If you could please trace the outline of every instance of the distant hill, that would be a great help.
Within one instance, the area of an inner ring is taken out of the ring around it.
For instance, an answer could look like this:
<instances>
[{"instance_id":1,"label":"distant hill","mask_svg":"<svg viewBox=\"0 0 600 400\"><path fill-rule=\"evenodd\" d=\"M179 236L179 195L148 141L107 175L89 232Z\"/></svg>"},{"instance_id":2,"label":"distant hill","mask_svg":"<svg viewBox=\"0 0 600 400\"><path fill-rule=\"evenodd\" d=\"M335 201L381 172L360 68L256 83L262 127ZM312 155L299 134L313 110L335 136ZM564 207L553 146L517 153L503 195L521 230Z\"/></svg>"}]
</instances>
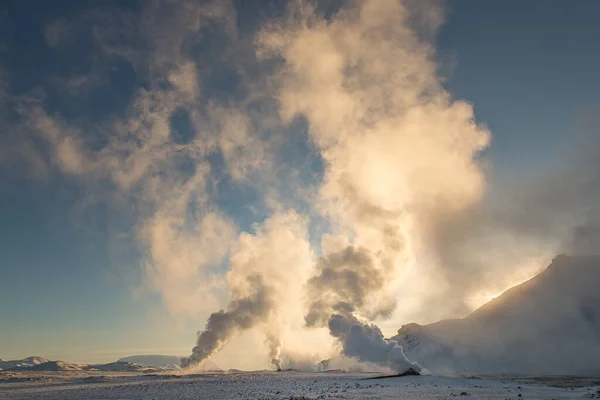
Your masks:
<instances>
[{"instance_id":1,"label":"distant hill","mask_svg":"<svg viewBox=\"0 0 600 400\"><path fill-rule=\"evenodd\" d=\"M159 368L179 368L181 365L181 356L159 355L135 355L133 356L125 357L118 360L118 362L132 362L141 365ZM202 370L218 370L220 369L217 364L207 359L202 365Z\"/></svg>"},{"instance_id":2,"label":"distant hill","mask_svg":"<svg viewBox=\"0 0 600 400\"><path fill-rule=\"evenodd\" d=\"M102 371L125 372L141 372L158 371L159 368L144 366L129 362L116 362L105 364L95 364L91 365L85 364L76 364L63 361L50 361L41 357L32 357L22 360L2 361L3 365L7 367L3 370L12 371Z\"/></svg>"},{"instance_id":3,"label":"distant hill","mask_svg":"<svg viewBox=\"0 0 600 400\"><path fill-rule=\"evenodd\" d=\"M80 371L85 369L85 365L80 365L67 362L63 361L49 361L44 363L39 364L28 367L22 367L19 369L24 369L32 371Z\"/></svg>"},{"instance_id":4,"label":"distant hill","mask_svg":"<svg viewBox=\"0 0 600 400\"><path fill-rule=\"evenodd\" d=\"M0 360L0 370L25 371L93 371L134 372L147 372L163 370L172 370L180 368L180 363L181 357L160 355L137 355L119 359L115 362L104 364L76 364L63 361L51 361L45 358L36 356L27 358L20 360L9 360L11 361ZM202 365L202 370L221 370L213 361L207 360Z\"/></svg>"},{"instance_id":5,"label":"distant hill","mask_svg":"<svg viewBox=\"0 0 600 400\"><path fill-rule=\"evenodd\" d=\"M548 268L532 279L507 291L463 319L445 320L429 325L410 324L403 326L393 338L402 345L408 358L419 363L434 373L470 372L487 373L581 374L600 375L600 256L569 257L561 255L555 258Z\"/></svg>"},{"instance_id":6,"label":"distant hill","mask_svg":"<svg viewBox=\"0 0 600 400\"><path fill-rule=\"evenodd\" d=\"M135 364L137 363L129 362L118 361L113 363L103 364L91 365L86 369L91 369L103 371L124 372L139 372L152 370L156 370L156 368Z\"/></svg>"},{"instance_id":7,"label":"distant hill","mask_svg":"<svg viewBox=\"0 0 600 400\"><path fill-rule=\"evenodd\" d=\"M0 359L0 370L10 369L20 367L28 367L48 362L49 360L42 357L36 356L31 356L33 357L28 357L24 359L18 360L10 360L8 361Z\"/></svg>"},{"instance_id":8,"label":"distant hill","mask_svg":"<svg viewBox=\"0 0 600 400\"><path fill-rule=\"evenodd\" d=\"M136 364L152 367L159 368L166 368L170 367L179 368L181 365L181 357L177 356L163 355L135 355L133 356L125 357L118 360L117 362L132 362Z\"/></svg>"},{"instance_id":9,"label":"distant hill","mask_svg":"<svg viewBox=\"0 0 600 400\"><path fill-rule=\"evenodd\" d=\"M80 371L85 369L86 365L75 364L63 361L47 361L42 363L31 365L21 365L5 369L12 371L63 371Z\"/></svg>"}]
</instances>

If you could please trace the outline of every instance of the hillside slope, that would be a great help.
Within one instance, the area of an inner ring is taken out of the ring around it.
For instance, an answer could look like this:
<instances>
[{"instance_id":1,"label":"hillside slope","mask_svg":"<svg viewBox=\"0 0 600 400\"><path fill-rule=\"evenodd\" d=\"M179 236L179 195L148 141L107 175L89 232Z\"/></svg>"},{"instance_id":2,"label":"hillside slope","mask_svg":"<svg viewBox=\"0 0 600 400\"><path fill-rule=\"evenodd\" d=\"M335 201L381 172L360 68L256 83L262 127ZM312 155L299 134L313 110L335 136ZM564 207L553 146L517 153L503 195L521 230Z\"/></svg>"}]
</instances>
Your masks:
<instances>
[{"instance_id":1,"label":"hillside slope","mask_svg":"<svg viewBox=\"0 0 600 400\"><path fill-rule=\"evenodd\" d=\"M159 368L180 367L181 363L181 357L177 356L161 355L135 355L133 356L125 357L116 361L119 362L131 362L140 365Z\"/></svg>"},{"instance_id":2,"label":"hillside slope","mask_svg":"<svg viewBox=\"0 0 600 400\"><path fill-rule=\"evenodd\" d=\"M56 361L49 361L40 357L35 361L43 360L47 361L33 364L29 363L22 363L23 360L16 360L13 365L16 361L18 365L13 366L4 369L7 371L91 371L100 371L123 372L149 372L158 371L161 369L136 364L131 362L116 362L105 364L76 364L60 360Z\"/></svg>"},{"instance_id":3,"label":"hillside slope","mask_svg":"<svg viewBox=\"0 0 600 400\"><path fill-rule=\"evenodd\" d=\"M63 361L48 361L48 362L25 368L31 371L78 371L83 370L86 366L71 363Z\"/></svg>"},{"instance_id":4,"label":"hillside slope","mask_svg":"<svg viewBox=\"0 0 600 400\"><path fill-rule=\"evenodd\" d=\"M97 364L88 366L87 369L94 370L106 371L119 372L137 372L156 371L157 369L152 367L144 366L131 362L116 361L118 362L103 364Z\"/></svg>"},{"instance_id":5,"label":"hillside slope","mask_svg":"<svg viewBox=\"0 0 600 400\"><path fill-rule=\"evenodd\" d=\"M165 369L173 369L181 367L181 356L159 355L135 355L133 356L125 357L118 360L117 362L131 362L139 365ZM219 366L210 360L205 360L200 368L203 370L220 370Z\"/></svg>"},{"instance_id":6,"label":"hillside slope","mask_svg":"<svg viewBox=\"0 0 600 400\"><path fill-rule=\"evenodd\" d=\"M42 357L30 357L20 360L12 360L8 361L0 360L0 370L13 371L99 371L122 372L149 372L165 370L175 370L180 368L180 358L175 356L150 355L152 356L134 356L122 358L115 362L103 364L76 364L63 361L50 361ZM203 365L203 370L219 370L219 368L214 362L207 360Z\"/></svg>"},{"instance_id":7,"label":"hillside slope","mask_svg":"<svg viewBox=\"0 0 600 400\"><path fill-rule=\"evenodd\" d=\"M31 356L33 357L28 357L24 359L18 360L4 360L0 359L0 370L10 369L14 368L23 367L30 367L36 365L45 363L49 361L49 360L42 357L36 356Z\"/></svg>"},{"instance_id":8,"label":"hillside slope","mask_svg":"<svg viewBox=\"0 0 600 400\"><path fill-rule=\"evenodd\" d=\"M583 374L600 375L600 256L571 257L562 255L555 258L549 267L532 279L507 291L463 319L447 320L424 326L413 324L403 326L393 338L401 344L409 358L420 363L434 373L472 372L489 373Z\"/></svg>"}]
</instances>

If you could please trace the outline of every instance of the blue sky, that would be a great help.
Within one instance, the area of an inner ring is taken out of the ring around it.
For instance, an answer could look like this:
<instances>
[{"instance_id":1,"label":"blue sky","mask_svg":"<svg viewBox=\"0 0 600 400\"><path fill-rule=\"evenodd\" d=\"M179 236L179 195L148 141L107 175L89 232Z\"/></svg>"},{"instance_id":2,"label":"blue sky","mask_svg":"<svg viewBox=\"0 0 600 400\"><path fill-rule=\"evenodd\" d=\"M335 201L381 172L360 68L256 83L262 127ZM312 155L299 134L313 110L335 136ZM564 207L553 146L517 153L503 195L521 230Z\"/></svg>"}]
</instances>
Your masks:
<instances>
[{"instance_id":1,"label":"blue sky","mask_svg":"<svg viewBox=\"0 0 600 400\"><path fill-rule=\"evenodd\" d=\"M523 162L532 163L531 167L542 167L552 161L573 134L575 121L585 112L597 106L597 93L600 83L594 72L600 60L600 54L593 50L593 42L600 32L594 21L600 7L595 1L584 1L575 5L557 1L538 1L522 2L509 0L504 2L457 1L448 3L448 22L442 27L438 42L441 55L449 58L456 57L456 66L447 86L455 96L465 98L474 103L478 120L488 124L494 135L493 143L489 152L497 169L523 166Z\"/></svg>"},{"instance_id":2,"label":"blue sky","mask_svg":"<svg viewBox=\"0 0 600 400\"><path fill-rule=\"evenodd\" d=\"M82 207L86 186L51 171L40 176L9 152L0 152L5 162L0 169L0 358L7 359L36 355L82 362L107 361L133 353L155 353L182 354L193 344L195 331L203 325L207 314L181 315L170 313L158 293L147 288L142 273L143 255L128 228L135 223L130 213L114 210L112 204L96 200ZM443 84L454 98L464 99L473 104L477 121L486 125L492 133L492 145L482 155L492 166L490 186L523 176L542 175L553 168L564 149L572 144L581 116L598 106L600 53L596 50L600 34L600 1L488 1L464 0L445 3L445 22L434 40L441 74L447 77ZM140 28L109 33L104 43L115 47L114 53L102 53L89 28L93 20L108 26L122 22L124 27L142 13L146 2L123 2L63 1L53 2L11 1L0 4L0 76L4 81L4 106L0 109L2 142L6 149L25 134L16 105L28 98L40 103L46 112L76 126L88 126L90 136L101 143L106 123L127 115L129 105L138 88L150 87L153 72L143 57L147 40ZM246 95L242 81L254 79L252 69L245 77L239 74L223 32L208 26L202 30L203 40L190 46L204 79L204 100L226 105ZM259 190L251 185L236 184L224 173L214 188L215 203L247 231L266 214ZM309 185L318 182L323 166L303 135L299 135L285 143L280 157ZM282 14L281 2L264 3L236 1L238 35L242 37L256 31L266 17ZM51 46L48 27L58 22L72 24L60 45ZM143 56L138 67L119 52L124 45L134 44ZM171 122L185 140L189 116L181 115ZM252 52L245 47L253 42L242 40L235 53ZM312 236L326 228L318 222L311 222ZM308 128L300 122L287 127L290 131L304 131ZM156 24L154 33L165 34L170 27ZM217 155L210 163L221 166L226 162ZM70 85L76 85L75 94L69 92ZM397 327L410 321L395 321Z\"/></svg>"}]
</instances>

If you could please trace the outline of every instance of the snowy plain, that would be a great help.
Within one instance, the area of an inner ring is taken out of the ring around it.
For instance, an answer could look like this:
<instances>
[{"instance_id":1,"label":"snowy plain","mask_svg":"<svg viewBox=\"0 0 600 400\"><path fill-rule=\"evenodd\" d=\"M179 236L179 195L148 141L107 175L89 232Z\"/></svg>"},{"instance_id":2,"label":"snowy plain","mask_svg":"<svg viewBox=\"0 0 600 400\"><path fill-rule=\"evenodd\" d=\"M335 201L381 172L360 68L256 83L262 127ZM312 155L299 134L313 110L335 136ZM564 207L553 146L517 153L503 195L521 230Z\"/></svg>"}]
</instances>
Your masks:
<instances>
[{"instance_id":1,"label":"snowy plain","mask_svg":"<svg viewBox=\"0 0 600 400\"><path fill-rule=\"evenodd\" d=\"M117 400L150 399L258 399L262 400L281 399L305 400L312 399L428 399L470 398L475 399L568 399L600 398L600 379L594 379L558 377L544 379L534 378L502 378L419 376L398 377L382 379L369 379L375 374L351 373L256 372L186 375L160 374L109 373L73 371L49 372L28 372L0 372L0 399L38 399L42 400L59 399L112 399Z\"/></svg>"}]
</instances>

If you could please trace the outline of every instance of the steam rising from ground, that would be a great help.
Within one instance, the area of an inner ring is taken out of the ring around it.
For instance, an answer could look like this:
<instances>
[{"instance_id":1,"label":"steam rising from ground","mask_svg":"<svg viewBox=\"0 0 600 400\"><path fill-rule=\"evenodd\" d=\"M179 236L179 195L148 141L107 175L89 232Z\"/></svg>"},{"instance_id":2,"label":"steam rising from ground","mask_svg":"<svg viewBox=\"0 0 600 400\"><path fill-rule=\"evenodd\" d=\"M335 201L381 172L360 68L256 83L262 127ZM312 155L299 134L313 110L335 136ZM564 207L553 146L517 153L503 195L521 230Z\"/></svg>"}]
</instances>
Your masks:
<instances>
[{"instance_id":1,"label":"steam rising from ground","mask_svg":"<svg viewBox=\"0 0 600 400\"><path fill-rule=\"evenodd\" d=\"M291 6L287 18L264 28L258 36L259 53L263 58L278 57L282 60L275 95L278 99L283 120L289 122L299 115L308 120L309 132L325 163L324 178L316 198L320 212L329 219L337 234L324 237L322 245L324 255L317 263L317 275L309 280L307 297L311 299L305 319L308 326L329 327L331 335L341 342L344 354L365 361L390 364L397 370L411 365L396 343L386 341L378 328L359 319L389 318L396 307L396 299L390 290L400 270L408 268L422 246L430 244L429 237L436 232L436 220L445 215L459 213L478 202L483 192L483 178L475 159L478 152L487 145L489 133L474 123L472 108L464 102L452 101L436 79L436 64L431 60L432 50L410 27L411 18L415 18L403 4L396 1L357 2L354 7L341 10L328 21L320 17L311 5L300 3ZM190 359L192 363L203 359L214 351L213 340L206 344L204 335L212 335L212 315Z\"/></svg>"},{"instance_id":2,"label":"steam rising from ground","mask_svg":"<svg viewBox=\"0 0 600 400\"><path fill-rule=\"evenodd\" d=\"M371 320L379 316L389 317L395 306L395 298L388 294L381 296L386 284L385 270L378 268L366 249L359 249L349 246L340 252L322 257L317 264L318 274L308 281L308 298L311 299L305 319L308 327L328 327L331 335L340 341L343 355L354 357L363 362L370 362L391 368L400 373L410 368L421 370L419 366L407 360L401 348L396 342L386 340L380 330L375 325L359 320L354 314L366 315Z\"/></svg>"},{"instance_id":3,"label":"steam rising from ground","mask_svg":"<svg viewBox=\"0 0 600 400\"><path fill-rule=\"evenodd\" d=\"M281 352L282 342L279 337L275 334L268 333L266 339L266 344L269 350L269 356L271 364L278 370L282 370L282 365Z\"/></svg>"},{"instance_id":4,"label":"steam rising from ground","mask_svg":"<svg viewBox=\"0 0 600 400\"><path fill-rule=\"evenodd\" d=\"M355 317L351 315L332 314L328 324L331 335L337 338L341 342L343 354L349 357L353 357L364 362L369 362L379 365L388 367L396 372L404 372L411 368L417 371L423 370L417 363L409 361L406 357L401 346L396 341L385 339L379 328L375 325L361 322Z\"/></svg>"},{"instance_id":5,"label":"steam rising from ground","mask_svg":"<svg viewBox=\"0 0 600 400\"><path fill-rule=\"evenodd\" d=\"M267 341L272 364L280 370L282 362L279 358L281 343L280 337L287 315L300 300L300 289L308 276L311 254L304 221L295 212L285 212L271 217L261 226L257 227L254 235L242 233L230 258L230 271L226 274L230 298L227 309L211 314L203 331L199 332L197 344L189 358L183 362L183 367L192 367L199 364L224 346L234 334L259 326L267 331Z\"/></svg>"},{"instance_id":6,"label":"steam rising from ground","mask_svg":"<svg viewBox=\"0 0 600 400\"><path fill-rule=\"evenodd\" d=\"M211 312L185 365L192 368L212 356L243 331L255 330L264 335L268 360L275 368L312 364L317 358L298 337L311 329L326 328L346 357L399 371L420 367L407 360L397 342L386 340L377 325L410 307L433 316L460 316L467 312L466 299L476 288L496 283L485 272L521 267L526 255L536 260L553 252L534 239L547 238L529 228L543 225L554 239L563 221L555 210L582 204L594 215L584 221L597 221L594 190L579 198L581 187L573 187L562 203L537 207L543 196L527 191L539 211L526 219L510 205L491 211L480 206L486 185L478 154L490 143L490 133L476 122L471 104L453 99L440 83L432 40L444 14L437 1L368 0L344 3L337 11L324 13L320 3L293 1L278 19L261 20L257 29L238 30L234 6L227 2L158 1L147 4L140 16L126 12L115 19L100 12L82 15L77 23L49 26L46 36L50 47L68 46L68 33L96 21L92 28L99 55L92 76L61 83L82 98L103 84L102 72L115 57L131 67L140 81L125 108L102 120L85 123L49 112L39 92L28 93L13 101L18 122L6 147L28 159L32 174L42 179L57 172L78 182L85 192L84 204L106 202L134 228L126 231L144 253L143 271L147 287L160 294L171 313L203 318ZM236 87L227 95L210 84L227 68ZM244 202L253 195L259 199L233 212L222 198ZM595 236L594 227L581 222L580 236ZM0 81L0 113L9 106ZM426 306L439 297L444 296L444 304L431 309ZM198 58L204 45L216 54ZM550 182L539 193L557 193ZM178 118L187 121L188 128L176 128ZM318 166L310 169L310 157L318 159ZM596 174L588 179L598 187Z\"/></svg>"},{"instance_id":7,"label":"steam rising from ground","mask_svg":"<svg viewBox=\"0 0 600 400\"><path fill-rule=\"evenodd\" d=\"M390 364L397 370L411 366L396 343L386 341L378 328L359 319L389 318L396 307L396 300L390 290L400 271L409 268L423 248L432 244L430 238L437 230L437 220L444 216L462 212L478 202L483 192L483 178L476 160L477 153L488 144L489 133L474 123L471 105L451 99L436 79L436 64L431 60L432 50L410 27L416 16L398 1L357 2L354 7L342 10L329 21L318 18L310 5L295 7L283 25L275 25L265 29L260 37L263 53L277 55L285 61L280 73L279 101L282 118L289 121L300 115L307 119L310 133L326 164L323 182L318 194L319 209L338 231L335 236L326 236L322 244L324 255L317 263L317 275L308 282L308 296L311 300L305 319L308 326L328 326L331 334L340 340L344 354L365 361ZM427 23L439 20L428 15Z\"/></svg>"}]
</instances>

